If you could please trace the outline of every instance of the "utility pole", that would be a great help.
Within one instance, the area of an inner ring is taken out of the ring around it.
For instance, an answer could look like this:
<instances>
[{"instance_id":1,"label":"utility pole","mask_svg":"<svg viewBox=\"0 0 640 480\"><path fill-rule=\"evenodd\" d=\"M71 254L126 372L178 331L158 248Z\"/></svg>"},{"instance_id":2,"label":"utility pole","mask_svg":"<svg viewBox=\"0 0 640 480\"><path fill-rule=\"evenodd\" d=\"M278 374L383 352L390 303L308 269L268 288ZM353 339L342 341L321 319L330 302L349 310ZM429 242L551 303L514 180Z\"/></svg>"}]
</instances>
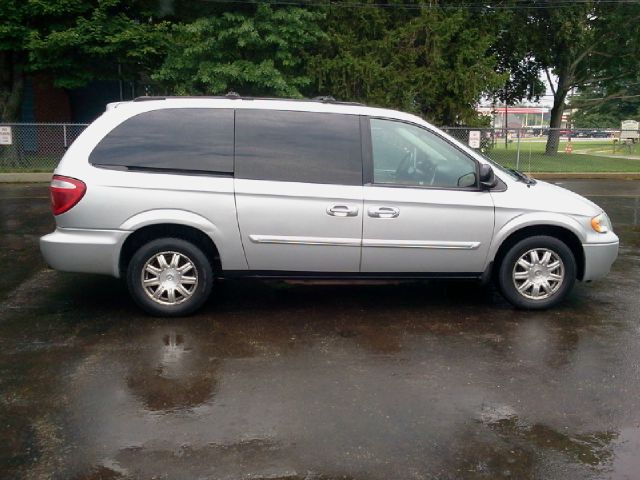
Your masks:
<instances>
[{"instance_id":1,"label":"utility pole","mask_svg":"<svg viewBox=\"0 0 640 480\"><path fill-rule=\"evenodd\" d=\"M119 93L119 97L120 101L124 101L123 94L123 89L122 70L122 66L120 62L118 62L117 67L118 75Z\"/></svg>"},{"instance_id":2,"label":"utility pole","mask_svg":"<svg viewBox=\"0 0 640 480\"><path fill-rule=\"evenodd\" d=\"M505 149L509 148L508 147L508 97L507 84L505 84L504 95L504 101L505 105L504 114L504 125Z\"/></svg>"},{"instance_id":3,"label":"utility pole","mask_svg":"<svg viewBox=\"0 0 640 480\"><path fill-rule=\"evenodd\" d=\"M494 93L492 104L492 129L491 136L492 142L491 147L493 148L495 147L497 142L496 135L496 118L497 114L496 107L496 96Z\"/></svg>"}]
</instances>

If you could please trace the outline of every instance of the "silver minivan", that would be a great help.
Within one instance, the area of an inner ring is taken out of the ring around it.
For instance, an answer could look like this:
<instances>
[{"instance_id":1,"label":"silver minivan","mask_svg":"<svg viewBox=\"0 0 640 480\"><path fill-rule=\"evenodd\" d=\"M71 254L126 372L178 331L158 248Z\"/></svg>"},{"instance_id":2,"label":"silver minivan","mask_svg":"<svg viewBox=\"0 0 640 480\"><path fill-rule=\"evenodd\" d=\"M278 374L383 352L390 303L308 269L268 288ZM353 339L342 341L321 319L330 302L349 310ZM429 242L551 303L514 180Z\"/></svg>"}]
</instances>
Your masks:
<instances>
[{"instance_id":1,"label":"silver minivan","mask_svg":"<svg viewBox=\"0 0 640 480\"><path fill-rule=\"evenodd\" d=\"M106 112L88 127L70 147L54 173L50 188L56 230L41 238L41 249L47 263L56 270L105 274L124 278L136 303L153 315L176 316L191 314L204 303L219 277L370 279L467 278L494 280L505 298L519 308L539 309L556 305L570 292L576 280L591 281L606 275L617 256L619 242L603 209L577 194L499 166L416 116L396 111L338 102L326 97L311 101L229 97L147 97L110 105Z\"/></svg>"}]
</instances>

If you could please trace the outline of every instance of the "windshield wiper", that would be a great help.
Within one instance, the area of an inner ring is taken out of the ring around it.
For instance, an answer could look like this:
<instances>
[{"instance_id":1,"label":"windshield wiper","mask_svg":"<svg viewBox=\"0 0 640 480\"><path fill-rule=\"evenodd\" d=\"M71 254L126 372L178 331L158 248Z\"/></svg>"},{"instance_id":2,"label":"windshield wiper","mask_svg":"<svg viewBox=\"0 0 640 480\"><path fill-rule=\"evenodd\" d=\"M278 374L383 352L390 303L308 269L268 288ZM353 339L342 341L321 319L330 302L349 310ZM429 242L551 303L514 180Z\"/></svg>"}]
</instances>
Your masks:
<instances>
[{"instance_id":1,"label":"windshield wiper","mask_svg":"<svg viewBox=\"0 0 640 480\"><path fill-rule=\"evenodd\" d=\"M511 168L507 169L514 174L518 179L518 180L523 182L528 185L532 185L536 184L536 180L535 180L527 175L518 170Z\"/></svg>"}]
</instances>

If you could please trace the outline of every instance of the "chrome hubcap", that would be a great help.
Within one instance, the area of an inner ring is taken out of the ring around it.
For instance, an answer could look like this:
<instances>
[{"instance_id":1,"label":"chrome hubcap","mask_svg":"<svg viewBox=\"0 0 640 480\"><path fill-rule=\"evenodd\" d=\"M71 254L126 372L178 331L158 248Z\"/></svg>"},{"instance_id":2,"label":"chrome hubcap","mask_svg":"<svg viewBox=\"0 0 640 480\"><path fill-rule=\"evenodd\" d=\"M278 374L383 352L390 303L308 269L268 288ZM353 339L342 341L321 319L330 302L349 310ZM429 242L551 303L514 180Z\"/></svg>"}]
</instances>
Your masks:
<instances>
[{"instance_id":1,"label":"chrome hubcap","mask_svg":"<svg viewBox=\"0 0 640 480\"><path fill-rule=\"evenodd\" d=\"M538 248L527 251L519 258L514 267L512 274L514 284L518 292L525 297L534 300L541 300L549 297L555 293L563 283L565 272L564 265L561 259L557 253L551 250L544 248Z\"/></svg>"},{"instance_id":2,"label":"chrome hubcap","mask_svg":"<svg viewBox=\"0 0 640 480\"><path fill-rule=\"evenodd\" d=\"M176 305L188 300L195 292L198 282L198 273L193 262L184 254L172 251L166 251L155 254L145 264L142 270L141 279L142 285L146 293L153 301L163 305Z\"/></svg>"}]
</instances>

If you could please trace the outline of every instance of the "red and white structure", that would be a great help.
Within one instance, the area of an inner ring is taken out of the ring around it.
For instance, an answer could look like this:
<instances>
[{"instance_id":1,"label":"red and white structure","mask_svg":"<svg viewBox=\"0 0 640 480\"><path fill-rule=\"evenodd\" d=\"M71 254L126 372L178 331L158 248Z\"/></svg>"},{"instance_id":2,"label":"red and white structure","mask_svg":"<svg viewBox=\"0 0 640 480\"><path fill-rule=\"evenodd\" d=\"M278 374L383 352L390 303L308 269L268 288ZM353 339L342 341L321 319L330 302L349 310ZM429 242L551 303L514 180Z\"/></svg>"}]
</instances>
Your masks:
<instances>
[{"instance_id":1,"label":"red and white structure","mask_svg":"<svg viewBox=\"0 0 640 480\"><path fill-rule=\"evenodd\" d=\"M497 128L504 128L506 123L507 128L539 127L548 126L549 114L550 108L541 106L534 107L520 106L508 106L503 105L499 106L481 106L476 109L480 114L492 117L492 124Z\"/></svg>"}]
</instances>

